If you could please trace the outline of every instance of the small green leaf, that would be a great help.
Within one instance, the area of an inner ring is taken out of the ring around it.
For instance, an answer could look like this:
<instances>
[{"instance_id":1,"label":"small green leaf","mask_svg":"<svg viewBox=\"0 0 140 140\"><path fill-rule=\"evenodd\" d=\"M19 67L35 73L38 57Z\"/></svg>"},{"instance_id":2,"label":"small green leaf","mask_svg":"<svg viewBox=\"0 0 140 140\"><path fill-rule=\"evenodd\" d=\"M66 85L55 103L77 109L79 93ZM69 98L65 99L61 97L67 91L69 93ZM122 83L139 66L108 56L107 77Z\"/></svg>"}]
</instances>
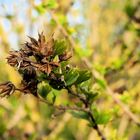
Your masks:
<instances>
[{"instance_id":1,"label":"small green leaf","mask_svg":"<svg viewBox=\"0 0 140 140\"><path fill-rule=\"evenodd\" d=\"M5 131L6 131L6 124L2 121L0 124L0 136L3 136ZM2 119L1 117L0 119Z\"/></svg>"},{"instance_id":2,"label":"small green leaf","mask_svg":"<svg viewBox=\"0 0 140 140\"><path fill-rule=\"evenodd\" d=\"M91 85L92 87L92 82L90 78L89 80L85 81L78 85L78 87L83 93L88 94L89 93L91 88L92 88Z\"/></svg>"},{"instance_id":3,"label":"small green leaf","mask_svg":"<svg viewBox=\"0 0 140 140\"><path fill-rule=\"evenodd\" d=\"M97 92L93 93L95 92L90 92L92 93L86 94L87 96L87 100L88 98L89 103L92 103L97 96L99 94Z\"/></svg>"},{"instance_id":4,"label":"small green leaf","mask_svg":"<svg viewBox=\"0 0 140 140\"><path fill-rule=\"evenodd\" d=\"M45 6L42 4L39 5L35 7L36 11L40 14L44 14L46 11Z\"/></svg>"},{"instance_id":5,"label":"small green leaf","mask_svg":"<svg viewBox=\"0 0 140 140\"><path fill-rule=\"evenodd\" d=\"M78 88L82 93L87 94L92 94L91 85L91 80L86 80L88 81L85 81L78 85Z\"/></svg>"},{"instance_id":6,"label":"small green leaf","mask_svg":"<svg viewBox=\"0 0 140 140\"><path fill-rule=\"evenodd\" d=\"M128 1L126 5L124 11L125 9L126 14L130 17L132 17L133 16L135 12L135 8L132 3L131 1Z\"/></svg>"},{"instance_id":7,"label":"small green leaf","mask_svg":"<svg viewBox=\"0 0 140 140\"><path fill-rule=\"evenodd\" d=\"M91 72L90 72L87 70L82 70L80 71L79 69L78 74L79 72L79 76L76 82L76 84L79 84L90 79L91 77Z\"/></svg>"},{"instance_id":8,"label":"small green leaf","mask_svg":"<svg viewBox=\"0 0 140 140\"><path fill-rule=\"evenodd\" d=\"M56 99L56 95L54 93L53 96L52 101L54 105Z\"/></svg>"},{"instance_id":9,"label":"small green leaf","mask_svg":"<svg viewBox=\"0 0 140 140\"><path fill-rule=\"evenodd\" d=\"M94 105L92 108L92 112L94 117L97 124L105 124L109 122L111 118L111 113L104 111L98 111L96 107Z\"/></svg>"},{"instance_id":10,"label":"small green leaf","mask_svg":"<svg viewBox=\"0 0 140 140\"><path fill-rule=\"evenodd\" d=\"M86 47L87 48L83 48L79 46L76 46L75 49L76 53L79 54L80 57L87 57L91 56L92 52L92 50Z\"/></svg>"},{"instance_id":11,"label":"small green leaf","mask_svg":"<svg viewBox=\"0 0 140 140\"><path fill-rule=\"evenodd\" d=\"M96 123L99 124L107 124L109 122L111 118L111 114L106 112L101 112L98 117L97 119L96 117Z\"/></svg>"},{"instance_id":12,"label":"small green leaf","mask_svg":"<svg viewBox=\"0 0 140 140\"><path fill-rule=\"evenodd\" d=\"M45 13L47 9L54 9L58 7L58 4L56 0L48 0L50 1L46 0L48 1L45 0L45 1L35 7L36 11L40 14L44 14Z\"/></svg>"},{"instance_id":13,"label":"small green leaf","mask_svg":"<svg viewBox=\"0 0 140 140\"><path fill-rule=\"evenodd\" d=\"M96 78L96 82L98 83L101 88L105 89L106 87L106 81L105 80Z\"/></svg>"},{"instance_id":14,"label":"small green leaf","mask_svg":"<svg viewBox=\"0 0 140 140\"><path fill-rule=\"evenodd\" d=\"M121 58L119 58L115 60L112 62L112 67L115 69L119 69L123 66L124 62L125 61Z\"/></svg>"},{"instance_id":15,"label":"small green leaf","mask_svg":"<svg viewBox=\"0 0 140 140\"><path fill-rule=\"evenodd\" d=\"M42 81L46 80L48 77L48 75L43 73L39 73L37 79L37 80Z\"/></svg>"},{"instance_id":16,"label":"small green leaf","mask_svg":"<svg viewBox=\"0 0 140 140\"><path fill-rule=\"evenodd\" d=\"M47 100L54 104L56 99L56 94L55 96L53 89L52 92L49 93L47 97Z\"/></svg>"},{"instance_id":17,"label":"small green leaf","mask_svg":"<svg viewBox=\"0 0 140 140\"><path fill-rule=\"evenodd\" d=\"M46 82L44 81L38 84L38 93L44 98L46 98L48 94L49 94L52 89L51 86Z\"/></svg>"},{"instance_id":18,"label":"small green leaf","mask_svg":"<svg viewBox=\"0 0 140 140\"><path fill-rule=\"evenodd\" d=\"M63 40L59 40L61 41L56 40L55 42L54 49L54 55L58 55L63 54L67 47L66 42Z\"/></svg>"},{"instance_id":19,"label":"small green leaf","mask_svg":"<svg viewBox=\"0 0 140 140\"><path fill-rule=\"evenodd\" d=\"M78 78L79 74L77 71L78 70L72 69L70 70L66 73L64 75L64 79L67 87L68 86L69 86L75 83Z\"/></svg>"},{"instance_id":20,"label":"small green leaf","mask_svg":"<svg viewBox=\"0 0 140 140\"><path fill-rule=\"evenodd\" d=\"M58 20L60 24L64 26L67 25L67 19L65 15L63 14L57 14Z\"/></svg>"},{"instance_id":21,"label":"small green leaf","mask_svg":"<svg viewBox=\"0 0 140 140\"><path fill-rule=\"evenodd\" d=\"M95 63L94 65L94 69L95 69L100 73L103 75L106 73L106 68L102 65L98 63Z\"/></svg>"},{"instance_id":22,"label":"small green leaf","mask_svg":"<svg viewBox=\"0 0 140 140\"><path fill-rule=\"evenodd\" d=\"M89 120L89 117L87 113L85 112L84 112L76 111L78 112L74 111L70 111L71 114L76 118L82 119Z\"/></svg>"},{"instance_id":23,"label":"small green leaf","mask_svg":"<svg viewBox=\"0 0 140 140\"><path fill-rule=\"evenodd\" d=\"M54 9L58 7L58 4L56 0L50 0L46 3L46 7L49 9Z\"/></svg>"}]
</instances>

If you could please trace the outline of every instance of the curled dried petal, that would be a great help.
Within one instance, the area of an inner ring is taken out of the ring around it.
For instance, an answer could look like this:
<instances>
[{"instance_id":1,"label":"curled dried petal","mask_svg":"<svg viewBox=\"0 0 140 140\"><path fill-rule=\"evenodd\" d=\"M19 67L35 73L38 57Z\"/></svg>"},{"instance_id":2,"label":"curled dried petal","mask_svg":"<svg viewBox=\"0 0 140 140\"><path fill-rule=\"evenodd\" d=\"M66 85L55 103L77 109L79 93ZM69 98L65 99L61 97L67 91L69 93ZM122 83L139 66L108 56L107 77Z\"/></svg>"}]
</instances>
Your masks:
<instances>
[{"instance_id":1,"label":"curled dried petal","mask_svg":"<svg viewBox=\"0 0 140 140\"><path fill-rule=\"evenodd\" d=\"M10 82L7 82L0 84L0 97L7 97L14 93L15 92L15 88L14 84L13 84Z\"/></svg>"},{"instance_id":2,"label":"curled dried petal","mask_svg":"<svg viewBox=\"0 0 140 140\"><path fill-rule=\"evenodd\" d=\"M65 52L64 54L60 55L59 56L60 63L62 61L65 61L71 58L72 57L72 53L70 52Z\"/></svg>"},{"instance_id":3,"label":"curled dried petal","mask_svg":"<svg viewBox=\"0 0 140 140\"><path fill-rule=\"evenodd\" d=\"M32 44L38 47L38 41L35 39L29 36L27 37L29 37Z\"/></svg>"}]
</instances>

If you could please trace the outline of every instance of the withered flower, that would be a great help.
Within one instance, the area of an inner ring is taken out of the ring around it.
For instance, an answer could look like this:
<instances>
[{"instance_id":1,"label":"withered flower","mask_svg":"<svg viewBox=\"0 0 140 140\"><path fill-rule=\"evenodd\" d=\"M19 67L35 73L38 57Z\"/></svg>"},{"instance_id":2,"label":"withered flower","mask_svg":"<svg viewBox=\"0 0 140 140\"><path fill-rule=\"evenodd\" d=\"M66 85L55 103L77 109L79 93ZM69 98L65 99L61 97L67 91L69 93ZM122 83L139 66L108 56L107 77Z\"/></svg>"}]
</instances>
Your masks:
<instances>
[{"instance_id":1,"label":"withered flower","mask_svg":"<svg viewBox=\"0 0 140 140\"><path fill-rule=\"evenodd\" d=\"M14 84L13 84L10 82L7 82L0 84L0 97L7 97L14 93L15 92L15 88Z\"/></svg>"},{"instance_id":2,"label":"withered flower","mask_svg":"<svg viewBox=\"0 0 140 140\"><path fill-rule=\"evenodd\" d=\"M0 84L0 97L3 97L11 95L15 90L18 90L26 94L29 93L35 95L33 96L37 96L37 86L40 81L38 79L38 73L42 73L47 74L47 79L45 80L48 80L50 85L55 88L59 89L63 88L64 84L64 81L55 73L54 72L55 68L59 67L61 62L64 61L68 60L72 55L71 52L66 52L62 50L62 55L59 51L58 57L59 59L55 61L54 58L56 57L55 50L56 44L54 40L53 35L47 40L46 40L45 36L42 31L42 33L37 35L40 37L37 40L31 37L29 37L30 41L25 43L19 51L11 51L8 56L7 59L8 64L12 66L12 67L16 67L21 75L22 75L21 88L19 89L15 88L15 87L12 83L8 82L3 84ZM62 48L57 49L60 51L61 49ZM60 84L57 86L58 82Z\"/></svg>"}]
</instances>

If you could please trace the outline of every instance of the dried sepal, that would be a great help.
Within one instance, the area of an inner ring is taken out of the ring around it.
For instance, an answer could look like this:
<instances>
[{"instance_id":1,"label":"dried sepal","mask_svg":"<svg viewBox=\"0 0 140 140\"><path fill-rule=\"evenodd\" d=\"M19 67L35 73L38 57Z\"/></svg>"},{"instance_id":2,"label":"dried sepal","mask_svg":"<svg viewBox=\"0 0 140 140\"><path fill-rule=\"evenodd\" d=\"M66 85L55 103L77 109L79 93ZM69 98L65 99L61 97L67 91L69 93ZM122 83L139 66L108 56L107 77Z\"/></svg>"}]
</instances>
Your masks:
<instances>
[{"instance_id":1,"label":"dried sepal","mask_svg":"<svg viewBox=\"0 0 140 140\"><path fill-rule=\"evenodd\" d=\"M32 37L28 36L29 37L32 44L33 45L37 47L38 47L38 41Z\"/></svg>"}]
</instances>

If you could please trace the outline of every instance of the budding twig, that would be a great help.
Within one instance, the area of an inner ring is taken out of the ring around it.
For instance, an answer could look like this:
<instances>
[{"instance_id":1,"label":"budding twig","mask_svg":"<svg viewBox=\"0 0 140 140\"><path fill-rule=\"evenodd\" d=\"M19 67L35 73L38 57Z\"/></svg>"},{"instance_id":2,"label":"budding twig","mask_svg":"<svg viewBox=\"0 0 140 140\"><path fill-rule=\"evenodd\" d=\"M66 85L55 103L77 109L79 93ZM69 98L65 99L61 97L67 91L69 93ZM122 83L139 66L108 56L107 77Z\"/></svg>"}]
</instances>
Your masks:
<instances>
[{"instance_id":1,"label":"budding twig","mask_svg":"<svg viewBox=\"0 0 140 140\"><path fill-rule=\"evenodd\" d=\"M129 108L124 105L116 96L114 96L115 93L110 89L108 85L107 84L106 92L107 90L106 94L107 92L112 98L121 108L129 117L130 118L139 126L140 123L135 115L135 114L132 113ZM76 44L74 40L71 36L70 37L66 30L59 22L57 18L53 12L50 12L52 17L57 24L60 29L64 35L69 41L75 51L75 48ZM96 70L93 71L91 68L92 65L91 64L88 60L89 59L79 57L87 66L90 70L91 69L93 76L95 76L95 73L98 73L94 71ZM98 74L99 76L99 73Z\"/></svg>"}]
</instances>

